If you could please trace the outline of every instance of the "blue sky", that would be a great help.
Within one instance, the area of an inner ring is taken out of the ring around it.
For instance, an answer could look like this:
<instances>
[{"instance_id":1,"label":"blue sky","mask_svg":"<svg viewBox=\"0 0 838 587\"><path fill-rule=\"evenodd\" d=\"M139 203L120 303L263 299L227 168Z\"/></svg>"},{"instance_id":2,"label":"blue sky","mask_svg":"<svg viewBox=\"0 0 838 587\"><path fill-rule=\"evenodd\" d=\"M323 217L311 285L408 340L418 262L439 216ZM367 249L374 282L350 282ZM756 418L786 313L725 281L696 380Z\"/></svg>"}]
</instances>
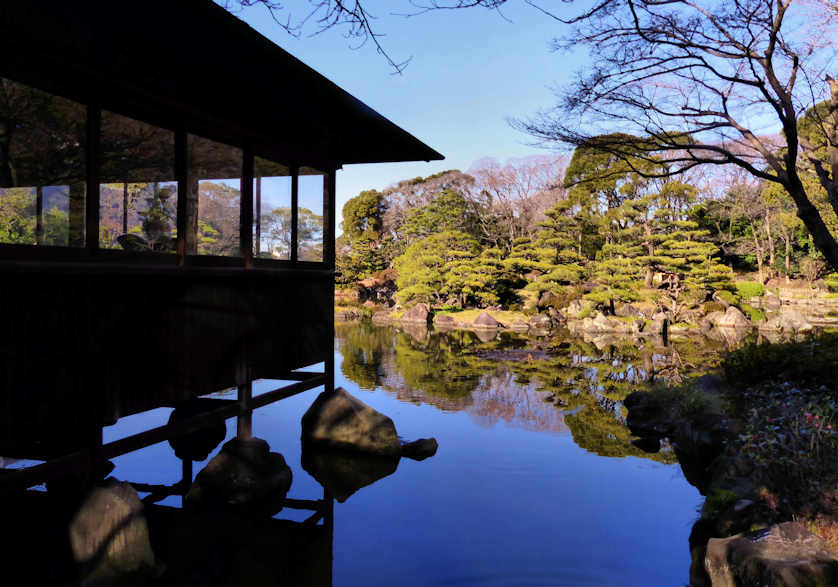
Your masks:
<instances>
[{"instance_id":1,"label":"blue sky","mask_svg":"<svg viewBox=\"0 0 838 587\"><path fill-rule=\"evenodd\" d=\"M446 161L428 163L349 165L338 173L338 215L345 201L367 188L383 189L401 179L428 175L446 169L467 170L476 160L488 156L504 159L546 152L529 144L531 139L508 126L508 117L524 117L556 103L552 89L570 80L582 61L580 56L551 53L549 40L563 33L562 25L519 0L512 0L501 16L496 12L479 9L433 12L407 18L390 12L409 8L408 2L369 0L368 5L378 18L375 26L387 35L381 40L395 61L413 57L402 75L393 75L391 68L370 43L353 50L354 41L346 39L339 28L314 36L291 37L258 6L236 14L267 37L406 130L446 156Z\"/></svg>"}]
</instances>

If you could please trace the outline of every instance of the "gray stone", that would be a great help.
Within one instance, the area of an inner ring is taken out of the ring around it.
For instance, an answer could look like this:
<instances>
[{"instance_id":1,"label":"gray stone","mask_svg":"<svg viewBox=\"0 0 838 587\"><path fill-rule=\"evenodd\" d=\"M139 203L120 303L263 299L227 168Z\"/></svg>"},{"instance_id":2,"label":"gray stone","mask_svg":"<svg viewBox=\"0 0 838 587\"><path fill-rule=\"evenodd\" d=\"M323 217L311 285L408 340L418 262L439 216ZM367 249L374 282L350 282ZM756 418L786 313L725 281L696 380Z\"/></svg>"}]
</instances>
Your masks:
<instances>
[{"instance_id":1,"label":"gray stone","mask_svg":"<svg viewBox=\"0 0 838 587\"><path fill-rule=\"evenodd\" d=\"M302 418L302 436L303 440L322 445L376 454L397 455L401 454L401 445L392 420L354 397L340 387L332 391L325 391L318 396Z\"/></svg>"},{"instance_id":2,"label":"gray stone","mask_svg":"<svg viewBox=\"0 0 838 587\"><path fill-rule=\"evenodd\" d=\"M473 327L478 328L494 329L499 328L503 328L503 325L494 318L487 312L483 311L473 322Z\"/></svg>"},{"instance_id":3,"label":"gray stone","mask_svg":"<svg viewBox=\"0 0 838 587\"><path fill-rule=\"evenodd\" d=\"M274 513L282 508L273 506L286 495L292 481L292 473L281 454L270 452L268 442L258 438L244 439L234 438L226 443L219 452L198 475L184 499L184 506L192 510L232 511L248 514Z\"/></svg>"},{"instance_id":4,"label":"gray stone","mask_svg":"<svg viewBox=\"0 0 838 587\"><path fill-rule=\"evenodd\" d=\"M158 574L154 554L151 548L146 520L143 511L143 506L135 490L129 483L112 481L108 485L94 489L86 499L71 521L69 531L71 548L75 561L80 564L83 576L82 585L111 585L134 578L138 580Z\"/></svg>"},{"instance_id":5,"label":"gray stone","mask_svg":"<svg viewBox=\"0 0 838 587\"><path fill-rule=\"evenodd\" d=\"M510 329L518 331L525 331L529 330L530 326L527 322L519 318L517 318L509 324Z\"/></svg>"},{"instance_id":6,"label":"gray stone","mask_svg":"<svg viewBox=\"0 0 838 587\"><path fill-rule=\"evenodd\" d=\"M530 319L529 323L532 328L539 329L549 330L552 326L552 320L548 316L542 315L535 315Z\"/></svg>"},{"instance_id":7,"label":"gray stone","mask_svg":"<svg viewBox=\"0 0 838 587\"><path fill-rule=\"evenodd\" d=\"M441 315L436 315L433 320L434 324L438 326L442 326L453 327L455 322L454 318L451 315L445 314Z\"/></svg>"},{"instance_id":8,"label":"gray stone","mask_svg":"<svg viewBox=\"0 0 838 587\"><path fill-rule=\"evenodd\" d=\"M761 299L761 307L767 310L772 311L776 311L780 310L782 304L781 299L777 296L771 293L766 293Z\"/></svg>"},{"instance_id":9,"label":"gray stone","mask_svg":"<svg viewBox=\"0 0 838 587\"><path fill-rule=\"evenodd\" d=\"M438 444L435 438L426 438L407 443L402 446L402 456L415 460L420 461L435 455L438 448Z\"/></svg>"},{"instance_id":10,"label":"gray stone","mask_svg":"<svg viewBox=\"0 0 838 587\"><path fill-rule=\"evenodd\" d=\"M725 538L710 538L705 558L705 567L714 587L731 587L743 585L774 587L813 587L823 585L838 585L838 559L822 540L807 530L804 525L794 522L786 522L767 529Z\"/></svg>"},{"instance_id":11,"label":"gray stone","mask_svg":"<svg viewBox=\"0 0 838 587\"><path fill-rule=\"evenodd\" d=\"M401 321L411 323L423 323L427 325L430 319L430 309L428 305L423 303L419 303L404 312L401 318Z\"/></svg>"},{"instance_id":12,"label":"gray stone","mask_svg":"<svg viewBox=\"0 0 838 587\"><path fill-rule=\"evenodd\" d=\"M586 306L581 300L572 300L569 304L565 310L565 315L569 318L578 318L581 313L585 310Z\"/></svg>"},{"instance_id":13,"label":"gray stone","mask_svg":"<svg viewBox=\"0 0 838 587\"><path fill-rule=\"evenodd\" d=\"M721 328L751 328L751 323L748 319L740 310L733 306L729 306L725 311L724 315L718 318L714 322L714 326Z\"/></svg>"},{"instance_id":14,"label":"gray stone","mask_svg":"<svg viewBox=\"0 0 838 587\"><path fill-rule=\"evenodd\" d=\"M779 321L781 328L784 332L789 332L800 333L809 332L812 330L812 326L808 321L803 314L795 310L782 312L779 316Z\"/></svg>"},{"instance_id":15,"label":"gray stone","mask_svg":"<svg viewBox=\"0 0 838 587\"><path fill-rule=\"evenodd\" d=\"M648 333L656 335L664 335L668 333L669 325L671 321L669 314L662 312L657 312L652 316L652 320L648 328Z\"/></svg>"}]
</instances>

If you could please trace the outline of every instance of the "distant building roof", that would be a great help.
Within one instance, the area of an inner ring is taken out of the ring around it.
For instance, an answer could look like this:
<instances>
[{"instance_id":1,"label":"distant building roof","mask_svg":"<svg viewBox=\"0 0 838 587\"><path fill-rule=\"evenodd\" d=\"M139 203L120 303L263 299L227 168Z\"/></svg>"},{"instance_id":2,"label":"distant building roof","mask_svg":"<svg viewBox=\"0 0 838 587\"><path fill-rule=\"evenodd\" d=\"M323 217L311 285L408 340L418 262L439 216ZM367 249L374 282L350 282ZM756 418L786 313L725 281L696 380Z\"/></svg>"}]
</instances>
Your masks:
<instances>
[{"instance_id":1,"label":"distant building roof","mask_svg":"<svg viewBox=\"0 0 838 587\"><path fill-rule=\"evenodd\" d=\"M170 127L185 124L189 131L236 144L252 144L256 153L290 163L313 165L432 160L444 157L342 89L209 0L143 0L138 2L42 0L23 2L3 2L0 6L0 48L4 56L0 74L82 101L97 100L102 106Z\"/></svg>"}]
</instances>

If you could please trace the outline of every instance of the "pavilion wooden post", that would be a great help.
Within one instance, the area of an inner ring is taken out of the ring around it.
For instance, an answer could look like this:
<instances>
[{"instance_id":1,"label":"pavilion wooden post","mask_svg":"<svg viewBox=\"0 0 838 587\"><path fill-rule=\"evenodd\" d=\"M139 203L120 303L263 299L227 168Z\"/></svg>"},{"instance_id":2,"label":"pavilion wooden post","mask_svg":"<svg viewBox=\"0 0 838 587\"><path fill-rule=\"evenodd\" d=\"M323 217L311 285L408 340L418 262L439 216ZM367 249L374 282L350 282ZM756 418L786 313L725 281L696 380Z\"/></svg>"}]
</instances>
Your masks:
<instances>
[{"instance_id":1,"label":"pavilion wooden post","mask_svg":"<svg viewBox=\"0 0 838 587\"><path fill-rule=\"evenodd\" d=\"M291 193L291 230L290 259L292 263L296 263L298 259L298 209L299 187L299 167L294 165L291 170L292 174Z\"/></svg>"},{"instance_id":2,"label":"pavilion wooden post","mask_svg":"<svg viewBox=\"0 0 838 587\"><path fill-rule=\"evenodd\" d=\"M177 182L177 214L176 221L178 265L183 266L187 252L187 194L188 190L187 135L185 129L181 128L175 132L175 175Z\"/></svg>"},{"instance_id":3,"label":"pavilion wooden post","mask_svg":"<svg viewBox=\"0 0 838 587\"><path fill-rule=\"evenodd\" d=\"M323 260L332 273L332 277L328 286L330 293L330 300L334 301L334 293L335 281L334 277L335 263L335 243L336 209L335 197L336 193L336 168L332 167L324 179L323 202L324 217L323 252ZM326 348L328 355L325 359L325 369L326 377L325 390L330 391L334 390L335 374L335 365L334 361L335 343L334 319L330 319L328 331L329 341ZM330 317L332 313L331 307L329 313Z\"/></svg>"},{"instance_id":4,"label":"pavilion wooden post","mask_svg":"<svg viewBox=\"0 0 838 587\"><path fill-rule=\"evenodd\" d=\"M36 225L35 229L36 245L43 245L44 230L43 221L43 187L39 185L36 189Z\"/></svg>"},{"instance_id":5,"label":"pavilion wooden post","mask_svg":"<svg viewBox=\"0 0 838 587\"><path fill-rule=\"evenodd\" d=\"M262 184L262 177L257 174L255 181L255 197L254 212L253 210L255 221L254 254L258 257L261 252L261 206Z\"/></svg>"},{"instance_id":6,"label":"pavilion wooden post","mask_svg":"<svg viewBox=\"0 0 838 587\"><path fill-rule=\"evenodd\" d=\"M100 188L99 184L101 113L101 109L98 104L89 104L87 108L87 135L86 140L87 144L86 163L86 203L85 226L85 239L88 252L95 254L99 248L100 204Z\"/></svg>"},{"instance_id":7,"label":"pavilion wooden post","mask_svg":"<svg viewBox=\"0 0 838 587\"><path fill-rule=\"evenodd\" d=\"M253 226L254 212L253 193L254 159L252 150L246 146L243 150L243 170L242 177L240 209L240 249L243 262L245 267L253 267Z\"/></svg>"},{"instance_id":8,"label":"pavilion wooden post","mask_svg":"<svg viewBox=\"0 0 838 587\"><path fill-rule=\"evenodd\" d=\"M237 399L241 407L241 412L237 419L237 438L244 440L252 438L252 409L251 405L252 395L252 381L238 385Z\"/></svg>"}]
</instances>

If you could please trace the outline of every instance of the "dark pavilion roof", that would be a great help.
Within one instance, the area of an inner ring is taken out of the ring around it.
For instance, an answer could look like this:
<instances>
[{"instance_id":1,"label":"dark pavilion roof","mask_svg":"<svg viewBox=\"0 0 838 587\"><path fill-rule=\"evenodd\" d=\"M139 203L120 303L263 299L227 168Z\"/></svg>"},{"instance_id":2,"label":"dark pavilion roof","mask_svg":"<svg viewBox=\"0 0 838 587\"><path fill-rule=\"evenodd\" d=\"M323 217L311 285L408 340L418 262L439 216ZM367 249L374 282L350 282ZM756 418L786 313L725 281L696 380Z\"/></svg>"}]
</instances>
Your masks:
<instances>
[{"instance_id":1,"label":"dark pavilion roof","mask_svg":"<svg viewBox=\"0 0 838 587\"><path fill-rule=\"evenodd\" d=\"M0 2L0 74L80 101L98 103L107 108L172 128L184 123L188 131L238 145L251 144L256 154L293 164L319 165L403 161L438 160L444 157L342 89L209 0L29 0L25 2Z\"/></svg>"}]
</instances>

